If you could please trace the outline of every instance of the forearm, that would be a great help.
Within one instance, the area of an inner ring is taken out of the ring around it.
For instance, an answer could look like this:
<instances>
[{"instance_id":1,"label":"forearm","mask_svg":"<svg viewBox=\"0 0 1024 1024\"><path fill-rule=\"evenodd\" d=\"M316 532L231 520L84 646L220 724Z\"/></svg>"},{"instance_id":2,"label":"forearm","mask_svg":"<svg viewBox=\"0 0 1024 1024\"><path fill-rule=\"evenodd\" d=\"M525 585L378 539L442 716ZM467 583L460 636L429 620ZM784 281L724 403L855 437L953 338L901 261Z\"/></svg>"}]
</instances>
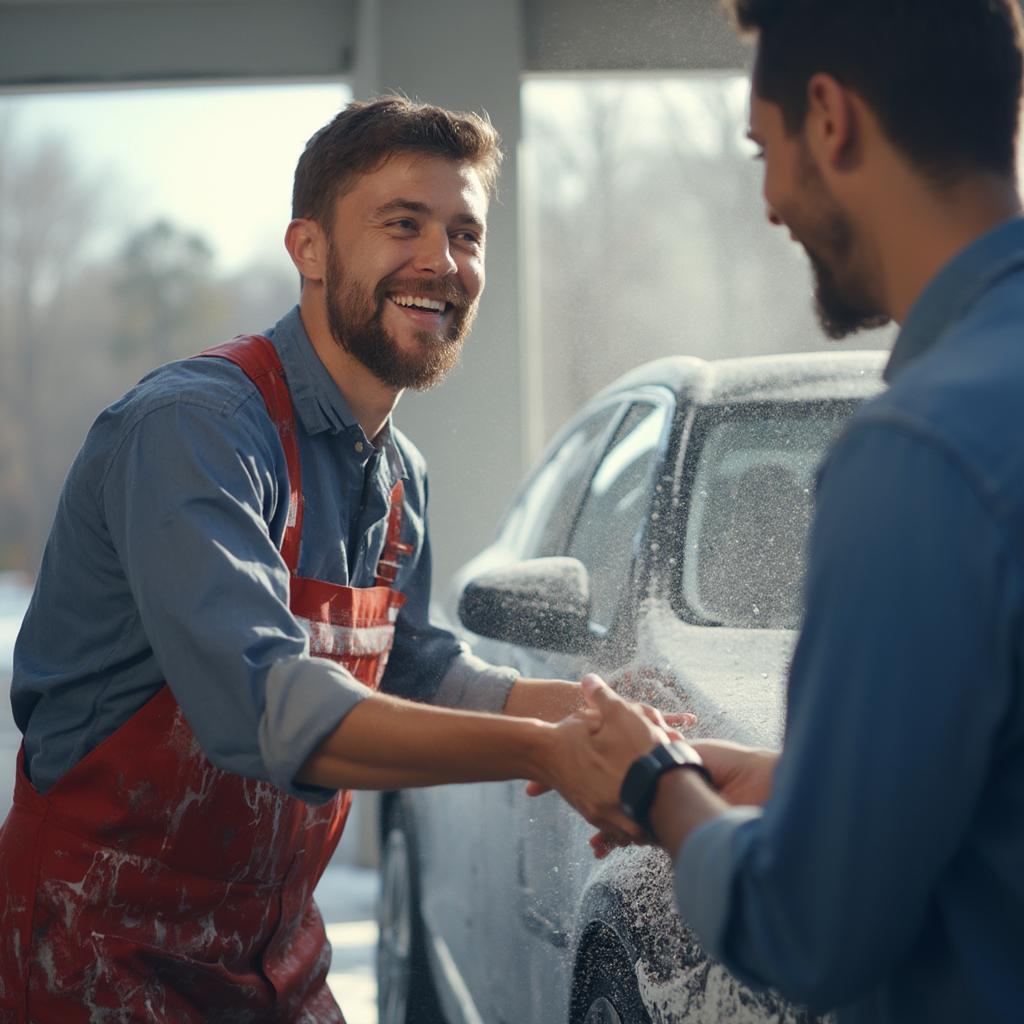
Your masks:
<instances>
[{"instance_id":1,"label":"forearm","mask_svg":"<svg viewBox=\"0 0 1024 1024\"><path fill-rule=\"evenodd\" d=\"M377 789L404 788L463 782L547 778L549 754L554 738L550 727L535 719L492 715L427 706L376 693L357 705L312 753L296 777L299 782L328 788Z\"/></svg>"},{"instance_id":2,"label":"forearm","mask_svg":"<svg viewBox=\"0 0 1024 1024\"><path fill-rule=\"evenodd\" d=\"M654 838L674 859L687 838L702 824L719 816L727 810L729 805L707 785L697 772L689 769L678 769L665 773L658 782L655 800L649 813L649 819Z\"/></svg>"},{"instance_id":3,"label":"forearm","mask_svg":"<svg viewBox=\"0 0 1024 1024\"><path fill-rule=\"evenodd\" d=\"M556 722L581 709L585 705L579 683L560 680L544 680L520 678L514 683L503 710L505 715L540 719L546 722Z\"/></svg>"}]
</instances>

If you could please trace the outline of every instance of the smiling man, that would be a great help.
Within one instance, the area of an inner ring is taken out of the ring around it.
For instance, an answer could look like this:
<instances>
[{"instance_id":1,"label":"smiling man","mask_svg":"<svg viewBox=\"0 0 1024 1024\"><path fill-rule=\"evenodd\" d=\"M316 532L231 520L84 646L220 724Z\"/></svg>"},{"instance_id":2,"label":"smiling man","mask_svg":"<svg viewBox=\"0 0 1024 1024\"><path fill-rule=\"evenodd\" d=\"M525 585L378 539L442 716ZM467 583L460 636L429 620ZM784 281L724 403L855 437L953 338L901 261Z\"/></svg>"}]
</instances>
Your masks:
<instances>
[{"instance_id":1,"label":"smiling man","mask_svg":"<svg viewBox=\"0 0 1024 1024\"><path fill-rule=\"evenodd\" d=\"M457 362L483 290L486 216L501 157L494 129L483 119L393 98L350 105L311 139L297 166L287 248L302 279L301 302L264 336L241 337L155 371L99 417L69 473L15 656L11 703L24 736L13 809L0 832L0 1020L71 1023L101 1019L174 1021L342 1021L326 982L331 950L311 894L342 832L352 788L391 788L518 777L540 779L574 799L588 754L565 740L585 727L576 718L552 725L582 703L578 684L524 679L476 659L449 633L429 623L430 562L425 466L419 452L391 423L402 390L433 385ZM611 830L640 832L613 804L594 821Z\"/></svg>"},{"instance_id":2,"label":"smiling man","mask_svg":"<svg viewBox=\"0 0 1024 1024\"><path fill-rule=\"evenodd\" d=\"M1024 232L1016 169L1022 70L1021 16L1016 0L733 0L739 23L757 36L749 131L764 160L764 195L770 221L786 226L811 259L821 325L835 339L891 318L902 326L885 374L891 388L856 412L821 468L809 553L805 619L790 671L785 742L781 756L720 743L669 746L650 722L594 679L586 681L604 770L592 772L596 799L619 787L623 805L675 857L678 904L710 952L741 977L821 1010L836 1008L840 1024L930 1024L1024 1020L1024 274Z\"/></svg>"}]
</instances>

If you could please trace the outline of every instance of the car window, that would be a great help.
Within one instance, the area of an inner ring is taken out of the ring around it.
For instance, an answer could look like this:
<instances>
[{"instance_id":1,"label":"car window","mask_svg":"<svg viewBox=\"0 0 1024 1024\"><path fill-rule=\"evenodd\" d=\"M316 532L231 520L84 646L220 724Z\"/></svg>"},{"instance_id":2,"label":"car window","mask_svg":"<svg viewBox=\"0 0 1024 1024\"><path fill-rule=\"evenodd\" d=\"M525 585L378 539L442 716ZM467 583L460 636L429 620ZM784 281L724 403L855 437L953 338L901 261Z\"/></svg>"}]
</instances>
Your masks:
<instances>
[{"instance_id":1,"label":"car window","mask_svg":"<svg viewBox=\"0 0 1024 1024\"><path fill-rule=\"evenodd\" d=\"M669 409L661 404L637 403L631 407L619 426L607 451L594 474L566 554L579 560L587 567L590 577L593 625L605 628L610 626L628 580L639 535L648 517L661 441Z\"/></svg>"},{"instance_id":2,"label":"car window","mask_svg":"<svg viewBox=\"0 0 1024 1024\"><path fill-rule=\"evenodd\" d=\"M727 409L711 415L712 422L697 427L695 434L704 436L691 488L682 579L685 602L702 617L724 625L741 627L796 628L801 617L806 540L810 521L815 473L832 439L849 414L851 408L838 404L799 408L767 407L754 414L748 409L736 414Z\"/></svg>"},{"instance_id":3,"label":"car window","mask_svg":"<svg viewBox=\"0 0 1024 1024\"><path fill-rule=\"evenodd\" d=\"M511 511L501 532L502 543L522 558L542 557L562 554L582 492L607 430L622 404L614 403L599 409L562 441L529 483Z\"/></svg>"}]
</instances>

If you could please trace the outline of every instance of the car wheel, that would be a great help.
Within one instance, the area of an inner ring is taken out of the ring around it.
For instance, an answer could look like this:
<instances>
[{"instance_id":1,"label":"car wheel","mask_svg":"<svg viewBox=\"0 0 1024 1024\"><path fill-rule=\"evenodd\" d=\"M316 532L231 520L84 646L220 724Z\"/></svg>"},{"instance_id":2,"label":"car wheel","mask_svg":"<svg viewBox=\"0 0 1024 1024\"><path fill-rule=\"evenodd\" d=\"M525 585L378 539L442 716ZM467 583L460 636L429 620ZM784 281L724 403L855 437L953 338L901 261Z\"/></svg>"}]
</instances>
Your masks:
<instances>
[{"instance_id":1,"label":"car wheel","mask_svg":"<svg viewBox=\"0 0 1024 1024\"><path fill-rule=\"evenodd\" d=\"M380 870L381 875L378 915L377 975L379 1024L444 1024L427 961L424 930L419 909L419 893L414 840L407 813L397 797L391 802L386 818Z\"/></svg>"},{"instance_id":2,"label":"car wheel","mask_svg":"<svg viewBox=\"0 0 1024 1024\"><path fill-rule=\"evenodd\" d=\"M651 1024L650 1018L642 1002L632 964L622 948L611 949L606 943L599 943L588 955L589 965L585 982L584 998L581 1003L581 1014L577 1018L580 1024Z\"/></svg>"}]
</instances>

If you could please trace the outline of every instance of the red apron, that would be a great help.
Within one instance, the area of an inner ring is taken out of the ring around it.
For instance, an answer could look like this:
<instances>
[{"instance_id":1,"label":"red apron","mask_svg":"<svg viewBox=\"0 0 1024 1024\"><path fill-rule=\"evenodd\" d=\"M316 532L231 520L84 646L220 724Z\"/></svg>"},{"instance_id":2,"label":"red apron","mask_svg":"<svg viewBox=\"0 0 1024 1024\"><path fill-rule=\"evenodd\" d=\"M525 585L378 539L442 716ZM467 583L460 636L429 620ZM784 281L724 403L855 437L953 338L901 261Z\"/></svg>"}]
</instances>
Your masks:
<instances>
[{"instance_id":1,"label":"red apron","mask_svg":"<svg viewBox=\"0 0 1024 1024\"><path fill-rule=\"evenodd\" d=\"M344 1022L326 983L331 951L312 892L340 838L352 796L344 791L322 806L311 806L266 783L219 770L206 758L167 685L42 796L26 779L20 752L13 807L0 836L0 1022L229 1022ZM392 589L400 557L412 550L400 542L402 483L393 489L386 542L374 587L357 589L296 576L303 507L293 409L278 356L267 338L246 336L202 353L239 365L260 390L284 446L291 490L289 518L280 553L291 571L291 610L309 631L311 653L341 663L364 684L376 688L383 673L404 595Z\"/></svg>"}]
</instances>

